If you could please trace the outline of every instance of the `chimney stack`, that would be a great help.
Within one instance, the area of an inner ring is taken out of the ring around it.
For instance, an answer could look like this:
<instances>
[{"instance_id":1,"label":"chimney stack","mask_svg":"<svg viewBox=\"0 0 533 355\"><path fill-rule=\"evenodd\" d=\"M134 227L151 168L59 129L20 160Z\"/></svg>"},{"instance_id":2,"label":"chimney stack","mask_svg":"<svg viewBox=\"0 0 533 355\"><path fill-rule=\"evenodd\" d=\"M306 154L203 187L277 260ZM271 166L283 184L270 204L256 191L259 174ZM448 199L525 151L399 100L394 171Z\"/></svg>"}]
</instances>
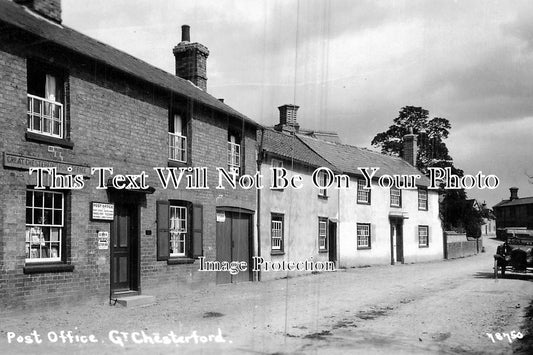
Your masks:
<instances>
[{"instance_id":1,"label":"chimney stack","mask_svg":"<svg viewBox=\"0 0 533 355\"><path fill-rule=\"evenodd\" d=\"M207 72L206 68L207 58L209 55L209 50L201 44L197 43L190 43L190 26L186 25L183 25L181 42L173 48L173 52L175 59L175 65L176 75L186 80L188 80L203 90L207 92Z\"/></svg>"},{"instance_id":2,"label":"chimney stack","mask_svg":"<svg viewBox=\"0 0 533 355\"><path fill-rule=\"evenodd\" d=\"M50 20L60 24L62 22L61 13L61 0L15 0L15 2L26 7L31 10Z\"/></svg>"},{"instance_id":3,"label":"chimney stack","mask_svg":"<svg viewBox=\"0 0 533 355\"><path fill-rule=\"evenodd\" d=\"M410 129L410 133L405 135L403 138L403 159L413 166L415 166L416 168L417 152L417 137L413 132L411 127Z\"/></svg>"},{"instance_id":4,"label":"chimney stack","mask_svg":"<svg viewBox=\"0 0 533 355\"><path fill-rule=\"evenodd\" d=\"M283 131L295 132L299 132L299 125L297 121L297 111L300 107L296 105L286 104L279 107L278 108L280 112L279 124L275 126L275 129Z\"/></svg>"},{"instance_id":5,"label":"chimney stack","mask_svg":"<svg viewBox=\"0 0 533 355\"><path fill-rule=\"evenodd\" d=\"M514 200L519 198L518 195L518 188L516 187L511 187L510 190L510 200Z\"/></svg>"}]
</instances>

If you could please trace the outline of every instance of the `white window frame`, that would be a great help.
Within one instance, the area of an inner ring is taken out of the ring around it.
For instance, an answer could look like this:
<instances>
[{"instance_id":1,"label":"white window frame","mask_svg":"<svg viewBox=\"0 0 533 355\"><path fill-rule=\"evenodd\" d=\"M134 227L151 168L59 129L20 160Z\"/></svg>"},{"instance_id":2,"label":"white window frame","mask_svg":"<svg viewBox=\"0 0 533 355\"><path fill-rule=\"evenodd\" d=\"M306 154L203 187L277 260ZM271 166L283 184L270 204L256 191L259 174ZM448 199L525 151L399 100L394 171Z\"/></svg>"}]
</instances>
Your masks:
<instances>
[{"instance_id":1,"label":"white window frame","mask_svg":"<svg viewBox=\"0 0 533 355\"><path fill-rule=\"evenodd\" d=\"M420 210L427 211L428 209L428 191L425 189L419 188L418 191L418 209Z\"/></svg>"},{"instance_id":2,"label":"white window frame","mask_svg":"<svg viewBox=\"0 0 533 355\"><path fill-rule=\"evenodd\" d=\"M169 236L169 253L170 257L187 256L187 251L188 219L188 214L187 207L181 206L170 205L170 210L169 217L170 221Z\"/></svg>"},{"instance_id":3,"label":"white window frame","mask_svg":"<svg viewBox=\"0 0 533 355\"><path fill-rule=\"evenodd\" d=\"M326 185L326 180L327 176L326 172L322 170L322 171L319 172L318 177L319 181L319 185L323 186ZM318 196L323 197L327 197L327 189L325 188L321 189L319 189Z\"/></svg>"},{"instance_id":4,"label":"white window frame","mask_svg":"<svg viewBox=\"0 0 533 355\"><path fill-rule=\"evenodd\" d=\"M28 189L26 194L31 193L31 204L25 206L26 214L31 213L31 223L27 223L28 221L26 216L25 246L26 250L26 256L25 260L27 263L44 262L53 262L62 260L63 239L63 234L65 215L65 193L46 190ZM42 193L41 207L36 205L36 193ZM51 196L51 206L45 206L45 195ZM55 196L61 196L61 207L57 209ZM52 219L51 223L46 223L45 217L48 214ZM48 241L42 229L49 228L48 237ZM60 221L56 221L56 213L60 210ZM35 221L37 217L36 213L40 215L39 221ZM41 257L46 252L50 254L46 257ZM55 240L52 240L52 234L55 234ZM38 257L32 257L35 251Z\"/></svg>"},{"instance_id":5,"label":"white window frame","mask_svg":"<svg viewBox=\"0 0 533 355\"><path fill-rule=\"evenodd\" d=\"M284 220L283 215L277 214L272 214L271 219L271 251L283 252L284 248L283 247L284 239L283 241Z\"/></svg>"},{"instance_id":6,"label":"white window frame","mask_svg":"<svg viewBox=\"0 0 533 355\"><path fill-rule=\"evenodd\" d=\"M319 218L318 233L318 243L319 251L326 251L328 250L327 235L327 219L323 218Z\"/></svg>"},{"instance_id":7,"label":"white window frame","mask_svg":"<svg viewBox=\"0 0 533 355\"><path fill-rule=\"evenodd\" d=\"M419 247L429 247L429 226L425 225L419 225L418 228L418 233Z\"/></svg>"},{"instance_id":8,"label":"white window frame","mask_svg":"<svg viewBox=\"0 0 533 355\"><path fill-rule=\"evenodd\" d=\"M187 162L187 137L183 133L183 127L182 127L184 123L181 115L175 114L172 116L174 128L172 133L169 128L168 136L169 156L169 160L181 162Z\"/></svg>"},{"instance_id":9,"label":"white window frame","mask_svg":"<svg viewBox=\"0 0 533 355\"><path fill-rule=\"evenodd\" d=\"M362 204L370 204L371 202L371 190L365 187L365 180L363 179L358 179L357 182L357 203Z\"/></svg>"},{"instance_id":10,"label":"white window frame","mask_svg":"<svg viewBox=\"0 0 533 355\"><path fill-rule=\"evenodd\" d=\"M53 100L46 99L35 95L27 94L27 131L30 132L46 136L63 139L64 133L64 115L63 104L60 103ZM39 123L40 126L36 127L36 119Z\"/></svg>"},{"instance_id":11,"label":"white window frame","mask_svg":"<svg viewBox=\"0 0 533 355\"><path fill-rule=\"evenodd\" d=\"M393 187L391 187L390 192L390 206L393 207L401 207L402 203L402 194L400 189Z\"/></svg>"},{"instance_id":12,"label":"white window frame","mask_svg":"<svg viewBox=\"0 0 533 355\"><path fill-rule=\"evenodd\" d=\"M366 223L357 223L357 249L371 249L371 225Z\"/></svg>"},{"instance_id":13,"label":"white window frame","mask_svg":"<svg viewBox=\"0 0 533 355\"><path fill-rule=\"evenodd\" d=\"M240 174L240 166L241 166L240 162L241 158L240 151L241 145L230 141L228 141L228 166L230 171L236 171L237 174Z\"/></svg>"}]
</instances>

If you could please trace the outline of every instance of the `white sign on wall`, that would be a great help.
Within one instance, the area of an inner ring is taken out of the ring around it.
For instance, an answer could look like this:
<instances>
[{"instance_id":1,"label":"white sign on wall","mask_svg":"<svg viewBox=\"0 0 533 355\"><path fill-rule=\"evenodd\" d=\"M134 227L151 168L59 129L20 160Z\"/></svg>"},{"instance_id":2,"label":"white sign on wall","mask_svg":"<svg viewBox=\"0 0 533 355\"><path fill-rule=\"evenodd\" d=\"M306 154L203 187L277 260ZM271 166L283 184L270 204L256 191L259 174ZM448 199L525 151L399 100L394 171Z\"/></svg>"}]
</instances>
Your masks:
<instances>
[{"instance_id":1,"label":"white sign on wall","mask_svg":"<svg viewBox=\"0 0 533 355\"><path fill-rule=\"evenodd\" d=\"M106 250L109 249L109 232L105 231L99 231L98 234L98 249L102 250Z\"/></svg>"},{"instance_id":2,"label":"white sign on wall","mask_svg":"<svg viewBox=\"0 0 533 355\"><path fill-rule=\"evenodd\" d=\"M114 217L114 204L95 202L91 202L91 219L94 220L100 220L113 221Z\"/></svg>"}]
</instances>

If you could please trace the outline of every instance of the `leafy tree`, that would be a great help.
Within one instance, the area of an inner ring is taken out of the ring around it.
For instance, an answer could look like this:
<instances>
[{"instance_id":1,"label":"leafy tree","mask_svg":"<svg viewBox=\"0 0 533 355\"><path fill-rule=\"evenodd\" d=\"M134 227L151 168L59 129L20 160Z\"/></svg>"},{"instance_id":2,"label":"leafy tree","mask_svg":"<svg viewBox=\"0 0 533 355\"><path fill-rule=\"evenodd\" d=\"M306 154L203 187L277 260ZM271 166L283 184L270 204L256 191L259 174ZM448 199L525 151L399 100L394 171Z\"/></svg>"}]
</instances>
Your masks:
<instances>
[{"instance_id":1,"label":"leafy tree","mask_svg":"<svg viewBox=\"0 0 533 355\"><path fill-rule=\"evenodd\" d=\"M450 122L445 118L436 117L429 119L429 112L421 107L405 106L399 111L399 115L393 121L393 125L389 126L388 130L377 134L370 143L375 147L380 148L383 154L403 156L403 139L406 134L413 133L417 135L417 150L416 167L426 175L429 167L450 168L453 174L463 176L464 172L453 165L453 161L444 140L448 138L451 127ZM445 229L456 229L465 230L467 226L473 236L478 234L474 231L476 223L480 227L481 219L478 212L467 201L467 196L464 189L448 190L441 188L440 192L443 196L441 204L441 216Z\"/></svg>"}]
</instances>

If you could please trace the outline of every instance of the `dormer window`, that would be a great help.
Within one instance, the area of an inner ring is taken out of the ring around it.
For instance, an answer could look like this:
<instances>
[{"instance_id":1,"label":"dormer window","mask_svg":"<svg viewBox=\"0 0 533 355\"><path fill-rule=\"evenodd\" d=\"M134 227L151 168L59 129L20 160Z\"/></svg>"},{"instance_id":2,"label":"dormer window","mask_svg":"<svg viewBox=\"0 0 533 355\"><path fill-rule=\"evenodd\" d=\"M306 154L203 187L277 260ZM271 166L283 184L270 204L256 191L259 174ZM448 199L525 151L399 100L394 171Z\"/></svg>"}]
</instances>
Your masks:
<instances>
[{"instance_id":1,"label":"dormer window","mask_svg":"<svg viewBox=\"0 0 533 355\"><path fill-rule=\"evenodd\" d=\"M183 162L187 162L187 144L186 125L184 120L183 115L175 113L171 115L169 127L168 137L169 141L169 159L174 161Z\"/></svg>"}]
</instances>

